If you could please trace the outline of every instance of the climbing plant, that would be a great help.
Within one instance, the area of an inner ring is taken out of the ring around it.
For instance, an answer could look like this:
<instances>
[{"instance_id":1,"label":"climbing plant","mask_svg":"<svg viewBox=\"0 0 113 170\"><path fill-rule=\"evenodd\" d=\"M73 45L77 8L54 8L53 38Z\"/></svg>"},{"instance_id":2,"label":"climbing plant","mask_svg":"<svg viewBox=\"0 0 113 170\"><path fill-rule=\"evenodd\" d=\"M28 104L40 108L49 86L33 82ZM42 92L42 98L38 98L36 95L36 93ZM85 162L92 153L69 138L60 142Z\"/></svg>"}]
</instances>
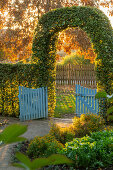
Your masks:
<instances>
[{"instance_id":1,"label":"climbing plant","mask_svg":"<svg viewBox=\"0 0 113 170\"><path fill-rule=\"evenodd\" d=\"M32 58L35 63L37 63L38 73L39 71L39 77L37 77L37 82L39 87L46 86L48 86L48 102L49 102L48 106L49 114L53 114L54 113L55 103L55 79L56 59L56 45L58 37L58 33L63 30L70 27L78 27L85 31L90 38L93 45L94 50L97 55L95 63L95 68L97 76L98 84L99 86L104 88L105 91L109 94L111 94L113 90L113 35L113 31L110 22L107 17L103 12L96 8L89 7L73 6L74 7L69 7L61 8L54 10L51 11L42 16L39 21L35 30L32 51L33 49L33 54Z\"/></svg>"}]
</instances>

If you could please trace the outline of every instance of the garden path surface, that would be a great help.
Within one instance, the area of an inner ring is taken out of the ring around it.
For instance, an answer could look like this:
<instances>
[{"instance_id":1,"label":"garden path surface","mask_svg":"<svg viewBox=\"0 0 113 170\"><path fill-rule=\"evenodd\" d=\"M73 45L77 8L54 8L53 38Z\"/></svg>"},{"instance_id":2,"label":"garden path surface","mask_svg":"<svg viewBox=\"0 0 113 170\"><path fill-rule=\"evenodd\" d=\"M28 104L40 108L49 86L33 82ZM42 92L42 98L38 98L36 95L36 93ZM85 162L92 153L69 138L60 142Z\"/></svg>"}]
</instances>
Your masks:
<instances>
[{"instance_id":1,"label":"garden path surface","mask_svg":"<svg viewBox=\"0 0 113 170\"><path fill-rule=\"evenodd\" d=\"M76 115L72 114L74 115L66 116L63 118L53 118L52 120L48 119L41 119L33 120L22 122L17 118L5 117L0 116L0 120L8 120L8 124L3 126L4 127L0 127L0 131L1 133L3 129L7 126L11 124L18 123L23 125L27 125L28 127L28 128L27 132L22 135L24 137L28 139L31 139L35 137L36 136L43 136L47 134L48 134L48 133L50 129L50 122L52 121L58 124L61 124L62 126L62 127L66 125L68 126L68 123L72 123L72 118ZM10 144L0 148L0 170L20 170L20 168L18 168L11 166L10 162L11 152L11 148L16 144Z\"/></svg>"}]
</instances>

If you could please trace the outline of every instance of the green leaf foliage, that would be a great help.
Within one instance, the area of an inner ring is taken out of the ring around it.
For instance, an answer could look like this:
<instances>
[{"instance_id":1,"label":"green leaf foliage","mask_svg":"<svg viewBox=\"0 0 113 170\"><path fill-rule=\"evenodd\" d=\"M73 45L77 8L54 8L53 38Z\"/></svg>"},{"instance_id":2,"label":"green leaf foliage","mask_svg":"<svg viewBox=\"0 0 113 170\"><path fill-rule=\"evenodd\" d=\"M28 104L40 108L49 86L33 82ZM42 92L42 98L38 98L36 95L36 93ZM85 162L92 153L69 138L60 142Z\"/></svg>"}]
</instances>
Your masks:
<instances>
[{"instance_id":1,"label":"green leaf foliage","mask_svg":"<svg viewBox=\"0 0 113 170\"><path fill-rule=\"evenodd\" d=\"M16 155L17 159L21 162L19 163L14 163L13 165L15 166L22 167L29 170L33 170L41 168L45 166L51 165L66 164L72 164L73 162L73 161L68 159L66 156L58 154L54 154L47 158L38 158L32 161L30 161L30 159L28 157L21 153L16 153Z\"/></svg>"},{"instance_id":2,"label":"green leaf foliage","mask_svg":"<svg viewBox=\"0 0 113 170\"><path fill-rule=\"evenodd\" d=\"M84 58L83 54L81 57L81 55L77 55L76 52L74 53L69 54L71 55L66 55L63 59L62 57L62 61L59 63L56 64L59 65L67 65L68 64L77 65L80 64L78 65L86 64L90 64L90 60L88 59L84 59Z\"/></svg>"},{"instance_id":3,"label":"green leaf foliage","mask_svg":"<svg viewBox=\"0 0 113 170\"><path fill-rule=\"evenodd\" d=\"M0 134L0 141L4 142L3 143L3 144L7 144L11 143L25 140L25 138L23 137L18 137L27 131L27 126L25 125L15 124L11 124L13 125L10 125L4 129L5 130L1 133Z\"/></svg>"},{"instance_id":4,"label":"green leaf foliage","mask_svg":"<svg viewBox=\"0 0 113 170\"><path fill-rule=\"evenodd\" d=\"M19 101L18 97L19 93L19 86L22 86L31 88L38 88L37 83L38 72L37 65L35 64L1 64L0 62L0 112L4 117L4 115L6 116L8 115L18 117L19 115Z\"/></svg>"},{"instance_id":5,"label":"green leaf foliage","mask_svg":"<svg viewBox=\"0 0 113 170\"><path fill-rule=\"evenodd\" d=\"M113 113L113 107L112 105L109 109L108 107L107 114Z\"/></svg>"},{"instance_id":6,"label":"green leaf foliage","mask_svg":"<svg viewBox=\"0 0 113 170\"><path fill-rule=\"evenodd\" d=\"M109 121L113 121L113 96L109 98L106 96L108 96L106 92L104 91L99 91L101 92L97 92L97 95L96 93L95 98L100 99L100 108L104 115L103 115L106 120Z\"/></svg>"},{"instance_id":7,"label":"green leaf foliage","mask_svg":"<svg viewBox=\"0 0 113 170\"><path fill-rule=\"evenodd\" d=\"M74 161L74 164L75 168L79 167L79 169L100 169L103 167L107 167L113 163L113 147L111 146L113 142L113 130L109 131L105 130L107 131L95 132L91 133L91 135L89 136L85 136L81 138L77 138L73 139L73 141L66 143L65 146L61 152L60 150L60 153L66 155L66 156Z\"/></svg>"},{"instance_id":8,"label":"green leaf foliage","mask_svg":"<svg viewBox=\"0 0 113 170\"><path fill-rule=\"evenodd\" d=\"M59 152L57 151L63 148L63 145L59 142L57 141L55 137L49 134L47 135L46 135L42 137L36 137L32 140L30 141L26 154L27 152L27 155L31 158L43 157L47 157L53 154L57 154Z\"/></svg>"},{"instance_id":9,"label":"green leaf foliage","mask_svg":"<svg viewBox=\"0 0 113 170\"><path fill-rule=\"evenodd\" d=\"M99 99L104 98L108 97L107 96L107 93L105 91L101 91L96 93L95 98Z\"/></svg>"},{"instance_id":10,"label":"green leaf foliage","mask_svg":"<svg viewBox=\"0 0 113 170\"><path fill-rule=\"evenodd\" d=\"M108 98L108 102L112 102L113 104L113 96L110 98Z\"/></svg>"}]
</instances>

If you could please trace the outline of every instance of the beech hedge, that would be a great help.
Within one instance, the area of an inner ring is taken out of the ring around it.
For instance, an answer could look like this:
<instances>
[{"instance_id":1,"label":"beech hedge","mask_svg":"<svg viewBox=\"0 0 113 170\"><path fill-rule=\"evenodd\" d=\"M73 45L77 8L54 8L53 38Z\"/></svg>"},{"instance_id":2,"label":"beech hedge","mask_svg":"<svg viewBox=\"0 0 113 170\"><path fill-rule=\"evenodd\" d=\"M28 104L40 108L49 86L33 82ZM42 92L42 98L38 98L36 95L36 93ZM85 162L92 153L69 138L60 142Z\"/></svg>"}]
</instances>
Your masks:
<instances>
[{"instance_id":1,"label":"beech hedge","mask_svg":"<svg viewBox=\"0 0 113 170\"><path fill-rule=\"evenodd\" d=\"M1 64L0 62L0 114L4 116L13 116L18 117L19 115L19 101L18 97L19 93L19 86L22 86L32 88L37 88L37 79L38 75L37 68L35 64Z\"/></svg>"}]
</instances>

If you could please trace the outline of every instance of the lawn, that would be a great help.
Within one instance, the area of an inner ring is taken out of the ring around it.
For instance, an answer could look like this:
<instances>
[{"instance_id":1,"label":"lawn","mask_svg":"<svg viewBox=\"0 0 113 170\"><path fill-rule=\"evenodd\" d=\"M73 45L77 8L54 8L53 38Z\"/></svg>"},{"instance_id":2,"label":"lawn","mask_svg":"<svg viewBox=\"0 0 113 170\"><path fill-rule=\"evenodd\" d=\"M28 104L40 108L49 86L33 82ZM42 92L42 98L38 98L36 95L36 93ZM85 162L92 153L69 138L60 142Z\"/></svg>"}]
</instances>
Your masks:
<instances>
[{"instance_id":1,"label":"lawn","mask_svg":"<svg viewBox=\"0 0 113 170\"><path fill-rule=\"evenodd\" d=\"M63 90L56 89L56 104L54 116L57 117L62 117L66 114L71 114L75 113L75 106L76 108L75 103L75 98L76 100L75 96L75 92L72 90L66 89L68 90L63 89Z\"/></svg>"}]
</instances>

